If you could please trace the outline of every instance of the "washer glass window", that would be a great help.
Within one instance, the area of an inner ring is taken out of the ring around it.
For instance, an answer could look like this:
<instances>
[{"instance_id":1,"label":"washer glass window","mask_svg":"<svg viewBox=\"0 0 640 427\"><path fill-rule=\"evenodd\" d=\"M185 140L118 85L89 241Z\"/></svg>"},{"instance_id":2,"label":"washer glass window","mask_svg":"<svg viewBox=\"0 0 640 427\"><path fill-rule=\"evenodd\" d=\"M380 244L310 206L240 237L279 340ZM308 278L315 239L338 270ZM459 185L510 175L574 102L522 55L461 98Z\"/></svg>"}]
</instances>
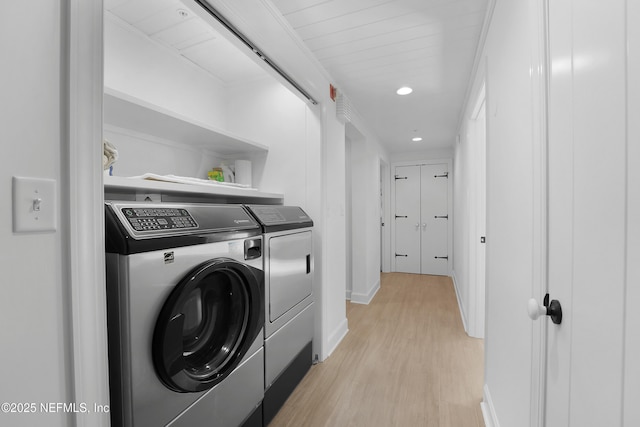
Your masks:
<instances>
[{"instance_id":1,"label":"washer glass window","mask_svg":"<svg viewBox=\"0 0 640 427\"><path fill-rule=\"evenodd\" d=\"M203 278L188 296L181 310L184 316L182 341L183 345L183 356L187 372L195 378L206 378L217 373L227 364L239 345L246 328L248 319L248 297L240 277L230 269L222 271L215 271Z\"/></svg>"},{"instance_id":2,"label":"washer glass window","mask_svg":"<svg viewBox=\"0 0 640 427\"><path fill-rule=\"evenodd\" d=\"M155 328L153 340L153 353L154 363L158 376L167 387L177 392L197 392L213 387L233 370L252 343L264 319L260 296L261 292L260 284L251 267L229 259L216 259L198 266L175 287L162 308Z\"/></svg>"}]
</instances>

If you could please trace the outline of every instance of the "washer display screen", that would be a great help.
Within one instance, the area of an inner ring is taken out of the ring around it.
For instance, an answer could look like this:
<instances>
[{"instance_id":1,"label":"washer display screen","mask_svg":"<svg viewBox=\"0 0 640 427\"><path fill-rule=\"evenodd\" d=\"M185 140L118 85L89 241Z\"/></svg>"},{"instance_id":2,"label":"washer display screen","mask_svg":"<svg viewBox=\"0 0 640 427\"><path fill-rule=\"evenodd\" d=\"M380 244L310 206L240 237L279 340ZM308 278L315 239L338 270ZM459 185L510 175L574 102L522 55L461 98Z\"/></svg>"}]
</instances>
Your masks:
<instances>
[{"instance_id":1,"label":"washer display screen","mask_svg":"<svg viewBox=\"0 0 640 427\"><path fill-rule=\"evenodd\" d=\"M178 208L148 208L129 207L120 209L123 215L134 230L139 232L163 230L182 230L197 229L198 225L196 221L186 209Z\"/></svg>"}]
</instances>

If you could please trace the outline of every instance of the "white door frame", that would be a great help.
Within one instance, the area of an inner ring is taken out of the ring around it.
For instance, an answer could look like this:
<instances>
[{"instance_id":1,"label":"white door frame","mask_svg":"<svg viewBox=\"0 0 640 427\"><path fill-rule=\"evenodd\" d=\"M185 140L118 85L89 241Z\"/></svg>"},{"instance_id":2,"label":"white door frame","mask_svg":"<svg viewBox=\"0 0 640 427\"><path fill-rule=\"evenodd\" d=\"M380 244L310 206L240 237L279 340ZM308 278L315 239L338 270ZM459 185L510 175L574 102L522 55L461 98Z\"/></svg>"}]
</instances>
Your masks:
<instances>
[{"instance_id":1,"label":"white door frame","mask_svg":"<svg viewBox=\"0 0 640 427\"><path fill-rule=\"evenodd\" d=\"M452 193L453 191L452 158L446 158L444 159L434 159L415 161L411 161L395 162L391 164L389 179L391 203L391 210L389 214L389 220L391 227L391 234L390 238L391 244L390 258L391 264L391 271L396 271L396 262L395 258L396 248L395 239L396 233L394 216L396 211L395 176L395 168L401 166L417 166L439 164L447 164L448 175L448 185L447 189L448 193L448 232L448 263L447 268L449 277L453 269L453 200Z\"/></svg>"},{"instance_id":2,"label":"white door frame","mask_svg":"<svg viewBox=\"0 0 640 427\"><path fill-rule=\"evenodd\" d=\"M60 0L63 11L62 28L68 28L68 33L63 32L62 45L63 49L62 60L66 62L66 81L62 86L67 95L62 114L68 142L61 166L67 171L63 175L61 187L63 193L62 216L66 219L63 226L65 243L64 269L69 285L71 316L69 351L71 355L69 366L70 401L103 404L109 404L106 313L106 295L104 257L104 197L102 163L103 35L103 2L96 0ZM110 418L108 413L71 414L74 426L109 426Z\"/></svg>"},{"instance_id":3,"label":"white door frame","mask_svg":"<svg viewBox=\"0 0 640 427\"><path fill-rule=\"evenodd\" d=\"M533 139L537 144L537 150L533 150L533 214L533 258L532 297L541 302L548 291L548 104L550 67L548 37L548 0L533 0L529 2L533 28L537 28L538 40L533 41L537 46L538 57L532 57L532 89ZM531 392L530 423L531 427L543 427L545 418L547 343L547 328L544 321L533 322L532 329Z\"/></svg>"},{"instance_id":4,"label":"white door frame","mask_svg":"<svg viewBox=\"0 0 640 427\"><path fill-rule=\"evenodd\" d=\"M380 157L378 159L380 175L378 181L380 186L382 209L382 220L385 224L383 228L381 225L381 246L380 250L381 256L381 272L387 272L391 271L390 240L391 236L390 205L390 177L391 171L389 163Z\"/></svg>"},{"instance_id":5,"label":"white door frame","mask_svg":"<svg viewBox=\"0 0 640 427\"><path fill-rule=\"evenodd\" d=\"M486 260L484 269L479 270L479 249L481 244L478 239L480 235L479 218L479 208L480 192L483 191L485 200L485 211L483 217L486 223L486 145L487 133L485 80L483 79L476 98L476 102L468 124L473 126L473 138L470 142L474 147L469 149L476 155L471 159L472 165L472 174L470 182L471 186L475 185L477 191L471 191L471 211L469 217L469 252L469 296L468 333L471 337L484 338L485 310L485 290ZM485 164L483 170L477 157L480 151L477 146L479 137L477 131L477 124L478 116L484 106L485 110L484 143L483 145ZM484 172L484 179L480 180L480 173ZM484 189L480 188L480 182L484 182ZM486 225L484 229L486 234Z\"/></svg>"}]
</instances>

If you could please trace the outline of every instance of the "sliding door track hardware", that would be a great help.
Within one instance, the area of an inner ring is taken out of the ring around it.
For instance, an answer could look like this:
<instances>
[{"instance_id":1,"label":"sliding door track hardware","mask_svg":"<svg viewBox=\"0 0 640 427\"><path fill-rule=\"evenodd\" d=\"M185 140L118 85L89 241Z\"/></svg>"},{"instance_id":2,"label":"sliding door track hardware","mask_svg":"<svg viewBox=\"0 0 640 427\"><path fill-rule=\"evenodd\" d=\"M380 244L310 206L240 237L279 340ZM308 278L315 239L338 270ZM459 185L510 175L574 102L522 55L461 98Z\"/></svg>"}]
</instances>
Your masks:
<instances>
[{"instance_id":1,"label":"sliding door track hardware","mask_svg":"<svg viewBox=\"0 0 640 427\"><path fill-rule=\"evenodd\" d=\"M198 4L226 29L244 44L263 61L309 101L315 106L319 103L307 92L290 76L284 71L239 30L219 12L214 8L205 0L193 0Z\"/></svg>"}]
</instances>

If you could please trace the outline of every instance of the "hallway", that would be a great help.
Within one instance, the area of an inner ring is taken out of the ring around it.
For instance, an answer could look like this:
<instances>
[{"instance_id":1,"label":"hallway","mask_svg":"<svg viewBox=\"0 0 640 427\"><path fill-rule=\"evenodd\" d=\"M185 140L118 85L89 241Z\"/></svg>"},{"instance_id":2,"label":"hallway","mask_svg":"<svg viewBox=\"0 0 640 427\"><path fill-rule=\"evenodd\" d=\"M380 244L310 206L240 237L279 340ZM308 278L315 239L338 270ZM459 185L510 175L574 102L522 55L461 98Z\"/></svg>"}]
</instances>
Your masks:
<instances>
[{"instance_id":1,"label":"hallway","mask_svg":"<svg viewBox=\"0 0 640 427\"><path fill-rule=\"evenodd\" d=\"M384 272L381 276L381 287L370 305L346 304L350 331L340 345L326 361L313 367L285 404L270 426L383 426L484 427L480 408L483 380L483 341L467 337L463 329L452 281L447 277Z\"/></svg>"}]
</instances>

